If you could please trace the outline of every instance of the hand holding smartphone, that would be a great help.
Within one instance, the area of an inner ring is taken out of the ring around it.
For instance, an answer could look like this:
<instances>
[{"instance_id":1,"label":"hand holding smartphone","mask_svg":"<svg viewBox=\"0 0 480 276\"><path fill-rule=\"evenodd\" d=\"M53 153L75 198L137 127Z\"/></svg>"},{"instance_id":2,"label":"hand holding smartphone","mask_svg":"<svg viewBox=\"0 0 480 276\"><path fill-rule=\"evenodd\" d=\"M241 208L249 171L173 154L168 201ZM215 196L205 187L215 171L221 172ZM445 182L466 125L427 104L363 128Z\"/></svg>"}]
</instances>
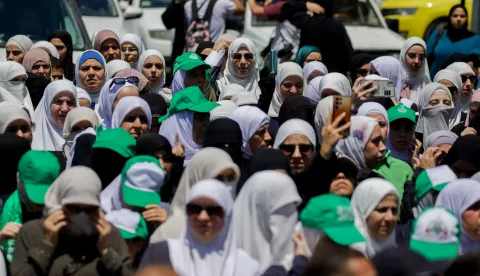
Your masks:
<instances>
[{"instance_id":1,"label":"hand holding smartphone","mask_svg":"<svg viewBox=\"0 0 480 276\"><path fill-rule=\"evenodd\" d=\"M339 126L340 127L350 122L351 115L352 97L350 96L345 96L335 95L333 101L333 112L332 121L333 121L343 113L345 113L345 116L340 123ZM344 131L343 132L343 137L348 137L350 132L349 128Z\"/></svg>"}]
</instances>

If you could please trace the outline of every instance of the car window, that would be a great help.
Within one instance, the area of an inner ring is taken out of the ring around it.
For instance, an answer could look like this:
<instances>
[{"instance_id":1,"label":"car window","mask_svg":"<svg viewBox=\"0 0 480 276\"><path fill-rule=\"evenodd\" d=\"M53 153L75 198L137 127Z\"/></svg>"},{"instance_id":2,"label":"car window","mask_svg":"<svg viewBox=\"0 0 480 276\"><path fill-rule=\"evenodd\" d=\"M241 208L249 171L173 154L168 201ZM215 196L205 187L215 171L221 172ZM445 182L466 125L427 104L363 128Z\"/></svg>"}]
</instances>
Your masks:
<instances>
[{"instance_id":1,"label":"car window","mask_svg":"<svg viewBox=\"0 0 480 276\"><path fill-rule=\"evenodd\" d=\"M76 0L78 6L82 15L85 16L90 16L111 17L118 17L118 13L115 5L113 1L116 0Z\"/></svg>"},{"instance_id":2,"label":"car window","mask_svg":"<svg viewBox=\"0 0 480 276\"><path fill-rule=\"evenodd\" d=\"M77 20L72 9L66 0L44 0L40 1L36 0L0 0L0 25L5 27L0 29L0 47L4 47L9 38L18 34L23 34L28 36L35 42L41 40L47 40L49 34L57 30L65 30L69 32L72 37L75 50L85 50L85 41L80 30L80 26Z\"/></svg>"},{"instance_id":3,"label":"car window","mask_svg":"<svg viewBox=\"0 0 480 276\"><path fill-rule=\"evenodd\" d=\"M140 3L140 7L143 8L149 8L162 7L166 7L172 2L169 0L141 0Z\"/></svg>"}]
</instances>

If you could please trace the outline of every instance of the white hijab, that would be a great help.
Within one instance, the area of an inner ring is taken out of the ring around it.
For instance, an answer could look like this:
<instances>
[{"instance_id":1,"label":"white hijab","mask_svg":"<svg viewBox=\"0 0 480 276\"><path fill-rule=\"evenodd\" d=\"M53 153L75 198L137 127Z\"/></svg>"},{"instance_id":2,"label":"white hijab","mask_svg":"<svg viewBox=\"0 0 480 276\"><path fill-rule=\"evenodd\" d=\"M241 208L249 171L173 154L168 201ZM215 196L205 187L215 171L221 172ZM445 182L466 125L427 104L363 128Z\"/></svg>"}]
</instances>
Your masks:
<instances>
[{"instance_id":1,"label":"white hijab","mask_svg":"<svg viewBox=\"0 0 480 276\"><path fill-rule=\"evenodd\" d=\"M143 99L139 97L135 96L128 96L121 99L118 103L114 112L112 116L112 128L116 128L120 127L126 116L135 109L140 108L143 112L147 118L148 122L149 130L152 123L152 115L149 104Z\"/></svg>"},{"instance_id":2,"label":"white hijab","mask_svg":"<svg viewBox=\"0 0 480 276\"><path fill-rule=\"evenodd\" d=\"M242 134L243 146L242 144L243 157L249 160L253 153L252 153L249 145L249 141L252 136L257 132L259 128L269 123L270 119L263 111L256 107L250 106L241 106L233 111L230 115L229 118L237 122L241 128Z\"/></svg>"},{"instance_id":3,"label":"white hijab","mask_svg":"<svg viewBox=\"0 0 480 276\"><path fill-rule=\"evenodd\" d=\"M311 83L308 80L310 75L314 72L318 71L319 72L323 73L323 75L324 75L328 74L328 70L326 66L321 62L317 61L312 61L303 67L303 73L304 77L307 81L307 83Z\"/></svg>"},{"instance_id":4,"label":"white hijab","mask_svg":"<svg viewBox=\"0 0 480 276\"><path fill-rule=\"evenodd\" d=\"M77 92L77 96L79 100L82 99L86 99L91 103L92 101L90 96L84 89L77 87L76 88Z\"/></svg>"},{"instance_id":5,"label":"white hijab","mask_svg":"<svg viewBox=\"0 0 480 276\"><path fill-rule=\"evenodd\" d=\"M243 91L234 95L231 99L232 102L239 106L250 105L256 106L258 103L258 99L253 93L245 91Z\"/></svg>"},{"instance_id":6,"label":"white hijab","mask_svg":"<svg viewBox=\"0 0 480 276\"><path fill-rule=\"evenodd\" d=\"M104 85L101 90L98 105L99 106L98 111L99 116L103 119L103 126L106 128L112 128L112 116L114 111L113 106L116 97L121 90L126 87L134 87L138 89L138 87L134 85L127 82L122 85L115 85L111 88L113 81L113 79L109 79Z\"/></svg>"},{"instance_id":7,"label":"white hijab","mask_svg":"<svg viewBox=\"0 0 480 276\"><path fill-rule=\"evenodd\" d=\"M145 49L144 45L141 39L138 35L131 33L125 33L120 39L120 46L126 42L131 43L137 47L138 49L138 56L141 56ZM134 68L137 67L137 66L138 63L133 65Z\"/></svg>"},{"instance_id":8,"label":"white hijab","mask_svg":"<svg viewBox=\"0 0 480 276\"><path fill-rule=\"evenodd\" d=\"M0 106L0 134L5 133L10 124L14 121L19 120L23 120L31 126L31 119L29 114L27 110L21 107L22 106L15 102L3 102Z\"/></svg>"},{"instance_id":9,"label":"white hijab","mask_svg":"<svg viewBox=\"0 0 480 276\"><path fill-rule=\"evenodd\" d=\"M317 104L319 103L321 99L320 90L320 83L323 78L323 76L318 76L313 79L308 83L307 88L305 94L306 97L311 100L312 103Z\"/></svg>"},{"instance_id":10,"label":"white hijab","mask_svg":"<svg viewBox=\"0 0 480 276\"><path fill-rule=\"evenodd\" d=\"M319 84L320 95L321 99L323 99L322 92L323 94L324 90L329 89L336 91L339 95L346 96L351 96L352 94L352 89L350 85L350 83L347 77L346 77L342 74L334 72L335 73L330 73L324 76L321 80Z\"/></svg>"},{"instance_id":11,"label":"white hijab","mask_svg":"<svg viewBox=\"0 0 480 276\"><path fill-rule=\"evenodd\" d=\"M63 131L63 135L66 140L72 133L73 135L72 130L74 126L78 123L83 121L87 121L92 124L92 128L96 129L100 124L98 117L95 112L91 109L86 107L80 107L80 106L73 109L68 113L64 124Z\"/></svg>"},{"instance_id":12,"label":"white hijab","mask_svg":"<svg viewBox=\"0 0 480 276\"><path fill-rule=\"evenodd\" d=\"M163 224L155 231L150 240L151 243L158 242L170 238L179 238L182 232L185 228L186 223L185 208L187 203L187 199L192 186L199 181L206 179L215 179L224 169L232 169L235 174L235 178L233 182L225 186L234 194L236 190L236 184L240 177L240 169L232 160L230 156L222 149L208 147L201 150L193 157L191 161L186 167L181 178L170 207L172 214L164 224Z\"/></svg>"},{"instance_id":13,"label":"white hijab","mask_svg":"<svg viewBox=\"0 0 480 276\"><path fill-rule=\"evenodd\" d=\"M59 54L55 46L51 43L47 41L38 41L32 45L31 49L36 48L44 48L48 49L50 55L57 59L59 59Z\"/></svg>"},{"instance_id":14,"label":"white hijab","mask_svg":"<svg viewBox=\"0 0 480 276\"><path fill-rule=\"evenodd\" d=\"M219 118L228 118L233 111L239 107L232 101L228 100L224 100L216 102L221 105L219 106L210 111L210 121L212 121Z\"/></svg>"},{"instance_id":15,"label":"white hijab","mask_svg":"<svg viewBox=\"0 0 480 276\"><path fill-rule=\"evenodd\" d=\"M255 174L248 179L242 188L235 202L234 211L234 225L235 229L240 229L238 237L238 246L244 250L260 263L262 272L274 265L283 265L288 267L292 264L284 264L285 260L293 251L293 243L291 239L296 224L298 220L296 207L301 201L294 181L286 174L275 171L262 171ZM285 218L283 226L279 229L275 222L276 216L280 216Z\"/></svg>"},{"instance_id":16,"label":"white hijab","mask_svg":"<svg viewBox=\"0 0 480 276\"><path fill-rule=\"evenodd\" d=\"M387 136L388 138L389 130L389 120L387 112L385 108L380 104L376 102L366 102L362 104L358 110L357 115L364 116L368 116L369 114L373 114L375 113L380 114L384 117L387 124Z\"/></svg>"},{"instance_id":17,"label":"white hijab","mask_svg":"<svg viewBox=\"0 0 480 276\"><path fill-rule=\"evenodd\" d=\"M402 66L405 71L407 78L406 76L405 84L409 85L411 93L410 96L410 100L417 103L419 98L419 94L425 85L431 82L429 70L428 63L427 59L425 58L419 71L411 71L407 64L406 59L406 55L409 49L416 45L422 46L425 51L425 57L426 55L426 44L424 40L418 37L411 37L405 41L402 47L399 60Z\"/></svg>"},{"instance_id":18,"label":"white hijab","mask_svg":"<svg viewBox=\"0 0 480 276\"><path fill-rule=\"evenodd\" d=\"M217 85L220 92L222 93L226 86L233 83L237 84L243 87L243 90L251 92L255 94L257 98L261 95L261 91L258 85L258 81L260 80L259 73L257 66L257 61L256 50L255 46L252 41L247 38L238 38L233 41L229 47L228 52L228 58L225 70L222 78L217 81ZM254 56L253 64L251 66L253 67L250 73L247 77L243 78L239 77L235 74L233 62L233 57L238 51L241 47L247 48L249 52L253 54Z\"/></svg>"},{"instance_id":19,"label":"white hijab","mask_svg":"<svg viewBox=\"0 0 480 276\"><path fill-rule=\"evenodd\" d=\"M16 35L10 38L9 38L5 46L5 48L8 46L12 45L17 47L18 48L24 53L28 52L31 48L33 44L32 40L28 37L24 35Z\"/></svg>"},{"instance_id":20,"label":"white hijab","mask_svg":"<svg viewBox=\"0 0 480 276\"><path fill-rule=\"evenodd\" d=\"M27 75L25 68L20 64L16 62L11 61L7 61L0 64L0 102L11 101L16 102L26 108L30 114L33 114L34 110L32 102L27 88L24 81L12 81L15 77L23 75Z\"/></svg>"},{"instance_id":21,"label":"white hijab","mask_svg":"<svg viewBox=\"0 0 480 276\"><path fill-rule=\"evenodd\" d=\"M278 149L281 144L292 134L300 134L306 136L313 146L316 147L316 139L315 132L313 128L310 124L303 120L299 119L290 119L283 123L280 127L277 133L273 147L274 149Z\"/></svg>"},{"instance_id":22,"label":"white hijab","mask_svg":"<svg viewBox=\"0 0 480 276\"><path fill-rule=\"evenodd\" d=\"M455 71L448 69L443 69L438 72L434 77L433 82L438 82L441 80L447 80L453 83L453 84L457 89L458 93L461 93L463 86L462 80L460 74ZM464 105L463 107L464 102L458 102L460 99L458 95L457 97L458 106L455 102L455 109L453 114L449 123L449 127L451 128L457 124L461 122L461 112L468 112L468 104L466 110Z\"/></svg>"},{"instance_id":23,"label":"white hijab","mask_svg":"<svg viewBox=\"0 0 480 276\"><path fill-rule=\"evenodd\" d=\"M462 215L467 209L480 200L480 183L471 179L458 179L447 185L440 193L437 198L435 205L437 207L442 207L452 211L456 215L459 220L462 220ZM473 241L467 236L462 225L461 242L461 253L464 254L474 251L480 251L480 241Z\"/></svg>"},{"instance_id":24,"label":"white hijab","mask_svg":"<svg viewBox=\"0 0 480 276\"><path fill-rule=\"evenodd\" d=\"M142 53L142 54L139 59L138 66L136 69L140 72L142 72L142 69L148 57L152 56L156 56L160 58L164 66L164 69L162 74L160 77L161 80L158 86L150 88L150 92L153 93L159 94L164 98L167 103L170 103L172 96L172 91L168 88L164 88L163 86L165 85L166 79L166 72L165 68L166 64L164 56L158 51L153 49L149 49ZM183 83L183 79L185 78L182 78L182 85ZM147 77L148 79L148 76L144 76Z\"/></svg>"},{"instance_id":25,"label":"white hijab","mask_svg":"<svg viewBox=\"0 0 480 276\"><path fill-rule=\"evenodd\" d=\"M395 230L390 234L386 240L382 241L377 240L368 232L367 221L368 218L377 206L383 199L386 195L395 195L398 199L399 197L397 190L391 183L383 179L377 178L369 178L369 179L362 181L354 190L351 200L351 204L355 218L355 226L364 237L366 241L366 250L367 256L371 259L377 254L387 249L396 247L395 236Z\"/></svg>"},{"instance_id":26,"label":"white hijab","mask_svg":"<svg viewBox=\"0 0 480 276\"><path fill-rule=\"evenodd\" d=\"M322 129L327 123L328 118L333 111L333 102L334 96L329 96L319 101L317 106L316 109L314 121L317 134L317 139L318 137L319 144L322 144Z\"/></svg>"},{"instance_id":27,"label":"white hijab","mask_svg":"<svg viewBox=\"0 0 480 276\"><path fill-rule=\"evenodd\" d=\"M119 59L117 60L113 60L107 63L106 67L108 72L107 79L108 80L112 78L120 71L124 69L131 69L131 68L130 64L125 61Z\"/></svg>"},{"instance_id":28,"label":"white hijab","mask_svg":"<svg viewBox=\"0 0 480 276\"><path fill-rule=\"evenodd\" d=\"M302 94L303 96L307 87L307 84L303 75L303 69L297 64L293 62L286 62L278 65L278 72L275 78L275 89L271 103L268 112L268 116L274 118L278 117L279 110L282 104L285 99L282 97L280 87L283 81L288 77L293 76L297 76L303 79L303 92Z\"/></svg>"},{"instance_id":29,"label":"white hijab","mask_svg":"<svg viewBox=\"0 0 480 276\"><path fill-rule=\"evenodd\" d=\"M462 88L458 90L457 101L456 99L455 108L455 112L457 116L455 121L459 123L461 119L461 112L467 113L469 108L468 107L475 88L472 83L472 90L467 98L462 98L463 82L462 83ZM475 75L474 71L472 69L467 63L461 62L455 62L450 65L446 68L454 71L461 75L468 74Z\"/></svg>"},{"instance_id":30,"label":"white hijab","mask_svg":"<svg viewBox=\"0 0 480 276\"><path fill-rule=\"evenodd\" d=\"M209 179L197 182L190 191L187 202L191 202L198 198L208 198L214 200L225 212L223 229L219 235L215 240L208 244L203 243L195 238L188 226L179 239L167 239L170 259L173 268L177 274L182 275L209 276L255 276L260 275L259 264L242 250L237 247L236 233L238 229L232 226L232 218L233 200L228 190L223 183L217 180Z\"/></svg>"},{"instance_id":31,"label":"white hijab","mask_svg":"<svg viewBox=\"0 0 480 276\"><path fill-rule=\"evenodd\" d=\"M56 126L52 119L50 106L56 95L62 92L69 92L74 98L75 107L79 106L76 92L76 88L72 82L68 80L58 80L50 83L46 88L43 96L38 105L33 117L33 121L36 125L35 131L33 134L32 149L38 150L57 151L61 151L65 141L63 137L63 128Z\"/></svg>"},{"instance_id":32,"label":"white hijab","mask_svg":"<svg viewBox=\"0 0 480 276\"><path fill-rule=\"evenodd\" d=\"M222 89L222 90L219 97L219 100L227 100L224 98L228 96L232 97L231 99L237 94L246 90L240 85L235 83L231 83L227 85Z\"/></svg>"}]
</instances>

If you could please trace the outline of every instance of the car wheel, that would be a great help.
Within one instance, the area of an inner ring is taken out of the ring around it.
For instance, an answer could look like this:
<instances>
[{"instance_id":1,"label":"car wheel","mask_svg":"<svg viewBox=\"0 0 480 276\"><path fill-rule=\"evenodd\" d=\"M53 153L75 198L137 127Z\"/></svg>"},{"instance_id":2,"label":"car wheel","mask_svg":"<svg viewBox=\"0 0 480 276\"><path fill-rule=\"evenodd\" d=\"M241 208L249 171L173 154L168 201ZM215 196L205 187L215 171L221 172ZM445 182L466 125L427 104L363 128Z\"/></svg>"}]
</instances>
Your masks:
<instances>
[{"instance_id":1,"label":"car wheel","mask_svg":"<svg viewBox=\"0 0 480 276\"><path fill-rule=\"evenodd\" d=\"M432 33L436 30L441 29L447 26L448 24L448 18L440 18L431 23L428 27L424 35L424 40L427 41Z\"/></svg>"}]
</instances>

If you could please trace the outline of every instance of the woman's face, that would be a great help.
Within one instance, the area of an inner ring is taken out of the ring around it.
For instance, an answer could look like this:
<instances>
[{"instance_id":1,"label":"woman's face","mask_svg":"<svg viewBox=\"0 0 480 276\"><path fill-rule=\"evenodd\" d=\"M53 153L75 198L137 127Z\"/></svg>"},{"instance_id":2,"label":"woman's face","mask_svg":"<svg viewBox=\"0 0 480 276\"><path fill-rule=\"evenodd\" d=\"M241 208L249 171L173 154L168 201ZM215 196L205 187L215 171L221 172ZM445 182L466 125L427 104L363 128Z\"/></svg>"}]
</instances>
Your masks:
<instances>
[{"instance_id":1,"label":"woman's face","mask_svg":"<svg viewBox=\"0 0 480 276\"><path fill-rule=\"evenodd\" d=\"M215 179L216 179L224 183L227 183L235 180L235 173L233 169L229 168L228 168L226 169L225 169L218 174Z\"/></svg>"},{"instance_id":2,"label":"woman's face","mask_svg":"<svg viewBox=\"0 0 480 276\"><path fill-rule=\"evenodd\" d=\"M462 86L463 84L461 96L463 99L467 98L471 95L474 83L475 83L476 76L470 73L466 73L461 75L462 79Z\"/></svg>"},{"instance_id":3,"label":"woman's face","mask_svg":"<svg viewBox=\"0 0 480 276\"><path fill-rule=\"evenodd\" d=\"M22 64L25 53L16 46L14 45L8 45L6 48L6 56L8 61L14 61L18 63Z\"/></svg>"},{"instance_id":4,"label":"woman's face","mask_svg":"<svg viewBox=\"0 0 480 276\"><path fill-rule=\"evenodd\" d=\"M61 64L62 65L65 61L68 53L68 49L61 39L57 38L53 38L50 42L51 43L55 46L58 52L59 56L59 64Z\"/></svg>"},{"instance_id":5,"label":"woman's face","mask_svg":"<svg viewBox=\"0 0 480 276\"><path fill-rule=\"evenodd\" d=\"M211 243L216 239L221 232L224 226L225 215L222 207L217 204L217 202L209 198L205 198L198 198L188 203L187 206L188 226L194 237L202 243Z\"/></svg>"},{"instance_id":6,"label":"woman's face","mask_svg":"<svg viewBox=\"0 0 480 276\"><path fill-rule=\"evenodd\" d=\"M5 133L11 133L24 138L28 140L32 140L32 128L30 123L22 119L19 119L12 121L8 126L5 131Z\"/></svg>"},{"instance_id":7,"label":"woman's face","mask_svg":"<svg viewBox=\"0 0 480 276\"><path fill-rule=\"evenodd\" d=\"M91 122L87 120L84 120L77 123L72 127L71 132L72 133L79 133L85 130L90 127L94 127L93 126Z\"/></svg>"},{"instance_id":8,"label":"woman's face","mask_svg":"<svg viewBox=\"0 0 480 276\"><path fill-rule=\"evenodd\" d=\"M199 145L203 145L204 140L205 138L206 130L207 130L210 123L210 115L208 112L206 113L195 112L193 120L193 138L195 142Z\"/></svg>"},{"instance_id":9,"label":"woman's face","mask_svg":"<svg viewBox=\"0 0 480 276\"><path fill-rule=\"evenodd\" d=\"M387 137L388 129L388 123L384 116L382 114L378 113L371 113L367 115L369 117L377 120L382 132L382 135L383 141L386 141Z\"/></svg>"},{"instance_id":10,"label":"woman's face","mask_svg":"<svg viewBox=\"0 0 480 276\"><path fill-rule=\"evenodd\" d=\"M123 98L129 96L139 96L139 92L138 88L131 86L126 86L128 87L121 88L118 92L113 103L112 108L112 112L114 111L119 101Z\"/></svg>"},{"instance_id":11,"label":"woman's face","mask_svg":"<svg viewBox=\"0 0 480 276\"><path fill-rule=\"evenodd\" d=\"M155 156L158 160L165 172L166 177L164 183L169 178L171 170L173 166L173 165L171 161L164 157L165 155L163 152L159 151L154 154Z\"/></svg>"},{"instance_id":12,"label":"woman's face","mask_svg":"<svg viewBox=\"0 0 480 276\"><path fill-rule=\"evenodd\" d=\"M379 125L376 125L371 135L369 140L366 145L364 151L364 155L367 167L370 169L374 169L381 161L383 157L386 147L384 143L381 129Z\"/></svg>"},{"instance_id":13,"label":"woman's face","mask_svg":"<svg viewBox=\"0 0 480 276\"><path fill-rule=\"evenodd\" d=\"M126 115L122 122L120 127L127 131L133 138L137 139L148 132L149 128L148 120L147 117L144 112L141 108L136 108Z\"/></svg>"},{"instance_id":14,"label":"woman's face","mask_svg":"<svg viewBox=\"0 0 480 276\"><path fill-rule=\"evenodd\" d=\"M444 104L442 105L450 106L451 104L451 100L449 96L446 92L440 91L438 91L433 93L429 101L429 103L428 107L431 107Z\"/></svg>"},{"instance_id":15,"label":"woman's face","mask_svg":"<svg viewBox=\"0 0 480 276\"><path fill-rule=\"evenodd\" d=\"M368 71L370 67L370 64L368 63L361 66L361 67L356 70L356 76L357 78L362 77L366 77L368 75Z\"/></svg>"},{"instance_id":16,"label":"woman's face","mask_svg":"<svg viewBox=\"0 0 480 276\"><path fill-rule=\"evenodd\" d=\"M80 66L78 74L83 87L89 93L95 93L99 92L104 84L105 80L105 71L101 64L97 60L93 59L88 59Z\"/></svg>"},{"instance_id":17,"label":"woman's face","mask_svg":"<svg viewBox=\"0 0 480 276\"><path fill-rule=\"evenodd\" d=\"M237 76L243 78L248 76L252 70L254 65L254 55L248 51L249 50L245 48L241 48L233 55L232 60L232 62L235 73Z\"/></svg>"},{"instance_id":18,"label":"woman's face","mask_svg":"<svg viewBox=\"0 0 480 276\"><path fill-rule=\"evenodd\" d=\"M160 57L156 56L149 56L145 61L142 68L142 73L148 80L149 81L147 85L150 88L158 86L162 80L162 76L164 69L164 65Z\"/></svg>"},{"instance_id":19,"label":"woman's face","mask_svg":"<svg viewBox=\"0 0 480 276\"><path fill-rule=\"evenodd\" d=\"M63 128L64 123L67 115L69 111L75 108L75 99L71 92L65 91L57 94L51 103L50 107L50 111L52 120L57 127Z\"/></svg>"},{"instance_id":20,"label":"woman's face","mask_svg":"<svg viewBox=\"0 0 480 276\"><path fill-rule=\"evenodd\" d=\"M472 240L476 241L480 241L480 201L478 201L470 207L465 211L462 214L462 227L468 237Z\"/></svg>"},{"instance_id":21,"label":"woman's face","mask_svg":"<svg viewBox=\"0 0 480 276\"><path fill-rule=\"evenodd\" d=\"M408 67L410 71L414 72L418 72L422 67L425 59L425 50L422 46L418 45L413 45L415 46L410 47L406 53L405 56L405 60Z\"/></svg>"},{"instance_id":22,"label":"woman's face","mask_svg":"<svg viewBox=\"0 0 480 276\"><path fill-rule=\"evenodd\" d=\"M205 69L203 66L199 66L189 71L187 71L184 81L184 87L187 88L193 86L198 86L202 92L202 93L205 92L207 82L206 79L206 74Z\"/></svg>"},{"instance_id":23,"label":"woman's face","mask_svg":"<svg viewBox=\"0 0 480 276\"><path fill-rule=\"evenodd\" d=\"M121 57L121 51L119 43L115 39L111 38L109 38L104 41L101 45L101 47L100 51L106 60L107 63L113 60L122 58Z\"/></svg>"},{"instance_id":24,"label":"woman's face","mask_svg":"<svg viewBox=\"0 0 480 276\"><path fill-rule=\"evenodd\" d=\"M31 73L34 75L43 76L49 80L50 80L51 74L51 66L43 61L37 61L33 66L30 72Z\"/></svg>"},{"instance_id":25,"label":"woman's face","mask_svg":"<svg viewBox=\"0 0 480 276\"><path fill-rule=\"evenodd\" d=\"M282 82L280 86L280 92L283 99L285 99L289 96L301 96L303 93L303 86L304 82L302 77L293 75L285 78Z\"/></svg>"},{"instance_id":26,"label":"woman's face","mask_svg":"<svg viewBox=\"0 0 480 276\"><path fill-rule=\"evenodd\" d=\"M409 150L411 142L413 138L414 130L414 123L407 119L399 119L390 123L389 140L394 149L400 151L404 151Z\"/></svg>"},{"instance_id":27,"label":"woman's face","mask_svg":"<svg viewBox=\"0 0 480 276\"><path fill-rule=\"evenodd\" d=\"M134 44L127 42L126 42L121 45L121 53L122 59L131 65L133 65L137 63L139 58L139 53L138 49Z\"/></svg>"},{"instance_id":28,"label":"woman's face","mask_svg":"<svg viewBox=\"0 0 480 276\"><path fill-rule=\"evenodd\" d=\"M395 230L397 220L398 208L398 197L395 195L387 195L380 202L376 207L372 213L368 216L366 221L369 234L375 239L381 241L386 240L391 233Z\"/></svg>"},{"instance_id":29,"label":"woman's face","mask_svg":"<svg viewBox=\"0 0 480 276\"><path fill-rule=\"evenodd\" d=\"M308 54L304 62L303 66L311 62L316 61L323 62L321 53L317 52L310 52L312 53Z\"/></svg>"},{"instance_id":30,"label":"woman's face","mask_svg":"<svg viewBox=\"0 0 480 276\"><path fill-rule=\"evenodd\" d=\"M343 172L339 172L335 178L332 181L330 185L329 192L330 193L340 196L349 197L353 194L354 187L353 183L354 179L347 178Z\"/></svg>"},{"instance_id":31,"label":"woman's face","mask_svg":"<svg viewBox=\"0 0 480 276\"><path fill-rule=\"evenodd\" d=\"M467 15L464 10L465 9L459 8L457 8L452 14L450 18L450 21L452 25L455 29L459 29L464 28L464 27L467 23Z\"/></svg>"},{"instance_id":32,"label":"woman's face","mask_svg":"<svg viewBox=\"0 0 480 276\"><path fill-rule=\"evenodd\" d=\"M64 69L60 67L52 67L51 73L51 77L52 81L60 80L64 79Z\"/></svg>"},{"instance_id":33,"label":"woman's face","mask_svg":"<svg viewBox=\"0 0 480 276\"><path fill-rule=\"evenodd\" d=\"M286 138L280 146L280 148L285 156L289 158L289 162L292 174L295 175L299 174L303 172L310 166L313 152L313 145L305 135L299 134L292 134Z\"/></svg>"},{"instance_id":34,"label":"woman's face","mask_svg":"<svg viewBox=\"0 0 480 276\"><path fill-rule=\"evenodd\" d=\"M446 86L449 90L452 96L452 99L455 104L456 102L458 93L458 89L457 88L451 81L447 80L439 80L438 83L440 83Z\"/></svg>"},{"instance_id":35,"label":"woman's face","mask_svg":"<svg viewBox=\"0 0 480 276\"><path fill-rule=\"evenodd\" d=\"M264 126L260 127L257 131L249 140L249 146L253 154L264 148L268 148L272 138L269 133L268 130L269 125L265 124Z\"/></svg>"}]
</instances>

